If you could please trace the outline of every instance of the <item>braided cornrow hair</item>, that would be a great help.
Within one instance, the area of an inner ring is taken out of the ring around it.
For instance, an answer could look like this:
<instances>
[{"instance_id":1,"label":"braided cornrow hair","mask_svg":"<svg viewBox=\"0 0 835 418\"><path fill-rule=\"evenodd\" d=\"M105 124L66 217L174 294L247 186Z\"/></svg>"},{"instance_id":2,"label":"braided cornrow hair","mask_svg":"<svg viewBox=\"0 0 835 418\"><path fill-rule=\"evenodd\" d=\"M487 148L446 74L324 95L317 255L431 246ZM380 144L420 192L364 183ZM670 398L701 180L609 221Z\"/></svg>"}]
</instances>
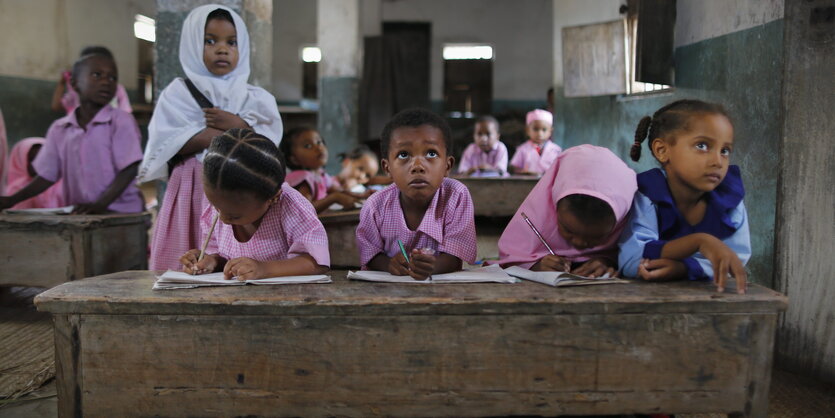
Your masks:
<instances>
[{"instance_id":1,"label":"braided cornrow hair","mask_svg":"<svg viewBox=\"0 0 835 418\"><path fill-rule=\"evenodd\" d=\"M243 191L254 193L257 197L266 201L274 197L279 191L285 179L286 169L283 155L271 140L248 129L235 128L227 131L213 139L203 162L204 183L219 190Z\"/></svg>"},{"instance_id":2,"label":"braided cornrow hair","mask_svg":"<svg viewBox=\"0 0 835 418\"><path fill-rule=\"evenodd\" d=\"M648 138L647 146L652 153L652 141L658 138L665 138L669 133L685 127L689 117L697 113L715 113L720 114L730 119L730 117L722 105L693 99L684 99L667 104L656 111L651 117L647 116L641 119L636 129L634 142L630 150L630 156L633 161L639 161L641 154L641 143Z\"/></svg>"}]
</instances>

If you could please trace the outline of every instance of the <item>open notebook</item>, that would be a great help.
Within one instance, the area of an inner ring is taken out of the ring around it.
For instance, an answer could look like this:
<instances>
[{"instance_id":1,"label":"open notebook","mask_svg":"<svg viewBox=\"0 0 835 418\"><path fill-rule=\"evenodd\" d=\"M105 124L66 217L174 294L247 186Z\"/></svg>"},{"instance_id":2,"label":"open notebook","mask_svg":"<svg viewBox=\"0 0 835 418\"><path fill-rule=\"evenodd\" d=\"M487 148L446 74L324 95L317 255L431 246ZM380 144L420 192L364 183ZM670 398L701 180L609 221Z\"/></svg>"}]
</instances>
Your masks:
<instances>
[{"instance_id":1,"label":"open notebook","mask_svg":"<svg viewBox=\"0 0 835 418\"><path fill-rule=\"evenodd\" d=\"M499 266L495 265L490 266L450 273L432 275L426 280L416 280L408 276L396 276L387 272L377 271L349 271L347 278L350 279L376 282L428 284L451 283L516 283L518 280L504 272Z\"/></svg>"},{"instance_id":2,"label":"open notebook","mask_svg":"<svg viewBox=\"0 0 835 418\"><path fill-rule=\"evenodd\" d=\"M569 286L595 285L621 283L629 283L629 281L617 278L611 278L606 275L599 278L592 278L564 272L533 271L516 266L512 266L503 270L508 274L512 276L556 287Z\"/></svg>"},{"instance_id":3,"label":"open notebook","mask_svg":"<svg viewBox=\"0 0 835 418\"><path fill-rule=\"evenodd\" d=\"M50 215L48 214L62 215L71 214L74 209L74 206L64 206L66 207L50 208L40 208L18 209L7 209L2 212L10 214L15 214Z\"/></svg>"},{"instance_id":4,"label":"open notebook","mask_svg":"<svg viewBox=\"0 0 835 418\"><path fill-rule=\"evenodd\" d=\"M184 272L169 270L162 275L158 277L152 289L159 290L191 288L210 286L236 286L248 284L261 285L297 284L320 283L331 283L332 281L329 276L323 275L289 276L240 281L236 279L226 280L222 272L199 275L192 275Z\"/></svg>"}]
</instances>

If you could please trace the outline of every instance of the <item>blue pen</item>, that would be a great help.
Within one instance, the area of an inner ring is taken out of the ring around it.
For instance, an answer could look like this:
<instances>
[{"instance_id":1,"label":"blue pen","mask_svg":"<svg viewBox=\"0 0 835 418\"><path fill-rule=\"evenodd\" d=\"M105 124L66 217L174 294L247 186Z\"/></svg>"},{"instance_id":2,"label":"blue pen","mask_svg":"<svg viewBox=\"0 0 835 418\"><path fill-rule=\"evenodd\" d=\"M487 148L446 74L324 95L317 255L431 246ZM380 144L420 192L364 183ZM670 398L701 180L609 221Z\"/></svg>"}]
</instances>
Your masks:
<instances>
[{"instance_id":1,"label":"blue pen","mask_svg":"<svg viewBox=\"0 0 835 418\"><path fill-rule=\"evenodd\" d=\"M407 263L410 263L410 261L404 246L403 242L399 239L398 238L397 242L402 253Z\"/></svg>"}]
</instances>

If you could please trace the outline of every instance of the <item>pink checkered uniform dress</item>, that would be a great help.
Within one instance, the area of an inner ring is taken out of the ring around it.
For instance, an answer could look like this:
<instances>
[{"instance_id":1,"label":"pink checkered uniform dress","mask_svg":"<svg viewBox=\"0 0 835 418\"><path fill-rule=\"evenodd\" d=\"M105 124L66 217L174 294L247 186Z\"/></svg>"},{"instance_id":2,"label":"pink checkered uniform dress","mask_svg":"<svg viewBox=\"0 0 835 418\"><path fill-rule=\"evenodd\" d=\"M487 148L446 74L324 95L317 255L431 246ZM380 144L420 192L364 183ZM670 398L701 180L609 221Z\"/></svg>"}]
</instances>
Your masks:
<instances>
[{"instance_id":1,"label":"pink checkered uniform dress","mask_svg":"<svg viewBox=\"0 0 835 418\"><path fill-rule=\"evenodd\" d=\"M400 252L397 240L402 240L407 250L427 248L449 254L471 264L475 262L477 251L473 204L468 189L461 182L446 177L436 193L417 230L413 231L407 227L399 199L399 189L393 184L370 196L361 210L359 224L356 231L357 246L360 252L360 263L363 268L378 254L383 253L390 258Z\"/></svg>"},{"instance_id":2,"label":"pink checkered uniform dress","mask_svg":"<svg viewBox=\"0 0 835 418\"><path fill-rule=\"evenodd\" d=\"M541 154L536 151L536 146L530 139L524 143L518 146L510 162L510 166L522 171L541 174L548 170L562 151L560 147L551 141L547 141L541 146L542 150Z\"/></svg>"},{"instance_id":3,"label":"pink checkered uniform dress","mask_svg":"<svg viewBox=\"0 0 835 418\"><path fill-rule=\"evenodd\" d=\"M312 256L319 265L330 266L330 261L327 236L324 228L310 202L296 190L284 182L279 200L270 207L264 216L260 225L248 242L239 242L234 235L233 227L219 221L207 246L207 253L217 254L228 260L241 257L247 257L259 261L272 261L289 259L305 254ZM213 217L217 212L210 204L204 211L200 219L203 237L209 231Z\"/></svg>"}]
</instances>

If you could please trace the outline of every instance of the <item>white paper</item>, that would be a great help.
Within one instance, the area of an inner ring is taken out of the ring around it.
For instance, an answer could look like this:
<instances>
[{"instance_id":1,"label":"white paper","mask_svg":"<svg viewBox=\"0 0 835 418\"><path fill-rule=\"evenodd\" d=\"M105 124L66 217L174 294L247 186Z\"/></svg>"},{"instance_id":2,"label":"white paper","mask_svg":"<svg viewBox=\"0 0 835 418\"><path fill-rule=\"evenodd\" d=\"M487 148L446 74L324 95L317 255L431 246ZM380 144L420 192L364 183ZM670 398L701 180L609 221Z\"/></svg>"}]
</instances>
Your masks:
<instances>
[{"instance_id":1,"label":"white paper","mask_svg":"<svg viewBox=\"0 0 835 418\"><path fill-rule=\"evenodd\" d=\"M169 270L157 278L153 290L190 288L208 286L236 286L248 284L261 285L297 284L320 283L332 283L331 279L326 275L316 275L294 276L278 277L240 281L235 278L229 280L225 279L222 272L199 275L193 275L179 271Z\"/></svg>"},{"instance_id":2,"label":"white paper","mask_svg":"<svg viewBox=\"0 0 835 418\"><path fill-rule=\"evenodd\" d=\"M74 209L74 206L63 206L65 207L53 208L40 208L18 209L8 209L4 210L5 213L10 214L42 214L46 215L51 214L62 215L67 214L71 214Z\"/></svg>"},{"instance_id":3,"label":"white paper","mask_svg":"<svg viewBox=\"0 0 835 418\"><path fill-rule=\"evenodd\" d=\"M503 270L509 275L527 280L536 282L552 286L573 286L621 283L629 283L629 281L616 278L610 278L608 274L598 278L586 277L564 272L548 271L533 271L516 266L512 266Z\"/></svg>"},{"instance_id":4,"label":"white paper","mask_svg":"<svg viewBox=\"0 0 835 418\"><path fill-rule=\"evenodd\" d=\"M506 273L497 265L490 266L450 273L432 275L426 280L416 280L408 276L396 276L387 272L377 271L349 271L347 278L350 279L376 282L397 283L431 284L468 283L515 283L519 281Z\"/></svg>"}]
</instances>

